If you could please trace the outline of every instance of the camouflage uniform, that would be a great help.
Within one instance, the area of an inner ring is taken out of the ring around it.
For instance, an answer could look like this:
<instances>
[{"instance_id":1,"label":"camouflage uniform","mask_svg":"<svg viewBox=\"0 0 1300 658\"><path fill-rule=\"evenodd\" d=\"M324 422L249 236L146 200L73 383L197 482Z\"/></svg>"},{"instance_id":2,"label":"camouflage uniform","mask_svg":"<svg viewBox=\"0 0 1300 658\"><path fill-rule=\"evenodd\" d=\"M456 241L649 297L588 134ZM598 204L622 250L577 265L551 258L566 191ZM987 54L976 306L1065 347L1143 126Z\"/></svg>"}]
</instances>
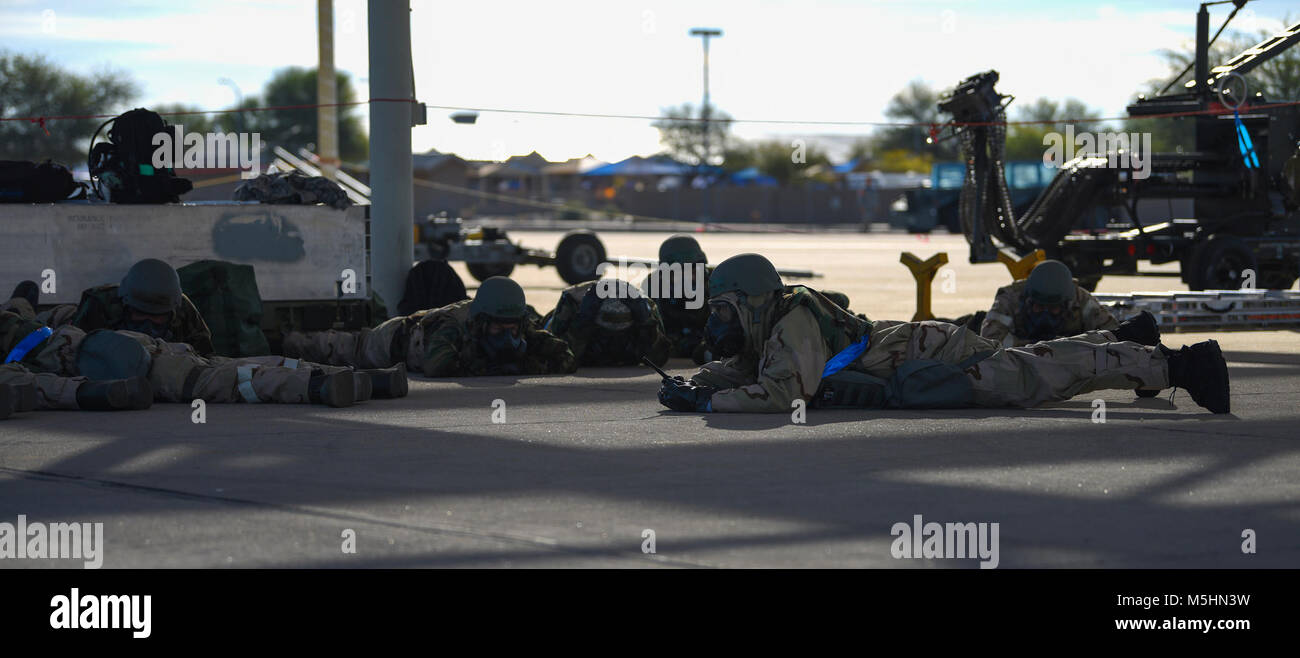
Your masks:
<instances>
[{"instance_id":1,"label":"camouflage uniform","mask_svg":"<svg viewBox=\"0 0 1300 658\"><path fill-rule=\"evenodd\" d=\"M617 331L601 327L596 315L600 313L599 303L601 291L597 289L599 281L590 281L574 285L564 290L556 307L548 317L546 329L569 344L579 366L621 366L638 364L644 355L660 367L667 361L672 346L664 331L663 321L655 302L645 295L637 295L636 289L625 282L606 279L606 286L618 285L629 294L627 298L618 298L632 310L629 328ZM584 301L590 293L596 302L588 311L590 317L582 315ZM640 304L642 316L636 311Z\"/></svg>"},{"instance_id":2,"label":"camouflage uniform","mask_svg":"<svg viewBox=\"0 0 1300 658\"><path fill-rule=\"evenodd\" d=\"M37 314L27 299L20 297L15 297L0 305L0 311L7 311L16 314L25 319L35 319Z\"/></svg>"},{"instance_id":3,"label":"camouflage uniform","mask_svg":"<svg viewBox=\"0 0 1300 658\"><path fill-rule=\"evenodd\" d=\"M314 364L276 357L256 357L232 359L222 357L204 358L185 343L172 343L135 332L118 331L142 344L152 356L149 377L156 401L187 402L200 398L210 402L260 402L309 403L308 385ZM45 399L48 408L76 408L75 388L85 378L77 377L76 353L87 333L72 324L54 329L51 336L33 349L17 364L30 375L34 373L39 399ZM21 339L44 326L36 320L25 319L11 312L0 312L0 350L7 354ZM10 368L3 377L19 377L22 373Z\"/></svg>"},{"instance_id":4,"label":"camouflage uniform","mask_svg":"<svg viewBox=\"0 0 1300 658\"><path fill-rule=\"evenodd\" d=\"M285 354L333 365L345 365L361 368L386 368L404 362L409 372L421 372L430 377L477 376L495 373L474 339L482 332L482 323L470 318L469 307L473 300L463 300L441 308L425 310L409 315L391 318L375 328L358 331L291 332L284 338L283 349ZM549 332L537 328L536 312L531 309L520 330L528 342L527 355L520 367L520 374L570 373L576 369L576 359L566 343Z\"/></svg>"},{"instance_id":5,"label":"camouflage uniform","mask_svg":"<svg viewBox=\"0 0 1300 658\"><path fill-rule=\"evenodd\" d=\"M86 332L102 329L122 330L128 315L127 309L118 293L118 284L107 284L84 291L79 306L70 323ZM173 312L169 328L171 335L167 337L170 342L189 344L200 356L211 356L214 350L211 333L199 312L190 299L182 294L180 308Z\"/></svg>"},{"instance_id":6,"label":"camouflage uniform","mask_svg":"<svg viewBox=\"0 0 1300 658\"><path fill-rule=\"evenodd\" d=\"M701 346L704 340L704 330L709 314L707 302L707 274L706 279L700 286L700 308L692 309L686 306L687 300L666 294L668 286L658 285L660 297L650 296L652 289L649 276L642 285L642 293L654 302L661 319L665 335L670 342L670 356L675 357L692 357Z\"/></svg>"},{"instance_id":7,"label":"camouflage uniform","mask_svg":"<svg viewBox=\"0 0 1300 658\"><path fill-rule=\"evenodd\" d=\"M1025 298L1026 280L1019 280L998 290L992 307L986 315L980 330L980 335L1003 346L1023 346L1036 341L1023 337L1028 334L1021 311ZM1069 302L1063 312L1064 316L1059 336L1073 336L1090 331L1115 330L1119 325L1118 320L1085 289L1075 284L1074 299ZM1112 333L1110 340L1115 340Z\"/></svg>"},{"instance_id":8,"label":"camouflage uniform","mask_svg":"<svg viewBox=\"0 0 1300 658\"><path fill-rule=\"evenodd\" d=\"M63 409L74 410L80 408L76 396L77 388L87 380L83 377L65 377L54 374L34 372L17 362L0 365L0 386L9 385L34 385L37 393L36 402L36 409Z\"/></svg>"},{"instance_id":9,"label":"camouflage uniform","mask_svg":"<svg viewBox=\"0 0 1300 658\"><path fill-rule=\"evenodd\" d=\"M827 361L851 344L869 336L868 348L846 368L887 379L903 362L925 358L955 365L983 351L992 354L965 369L973 387L974 405L994 407L1029 407L1100 389L1131 389L1142 386L1167 387L1169 383L1165 357L1159 350L1130 342L1113 343L1100 333L1041 342L1024 347L1006 347L955 325L933 321L918 322L868 321L836 307L822 295L802 286L789 286L774 299L749 301L762 310L746 324L746 350L727 361L708 363L691 380L718 389L710 398L713 411L789 413L794 399L812 400L819 388ZM729 291L717 298L735 300L737 294Z\"/></svg>"}]
</instances>

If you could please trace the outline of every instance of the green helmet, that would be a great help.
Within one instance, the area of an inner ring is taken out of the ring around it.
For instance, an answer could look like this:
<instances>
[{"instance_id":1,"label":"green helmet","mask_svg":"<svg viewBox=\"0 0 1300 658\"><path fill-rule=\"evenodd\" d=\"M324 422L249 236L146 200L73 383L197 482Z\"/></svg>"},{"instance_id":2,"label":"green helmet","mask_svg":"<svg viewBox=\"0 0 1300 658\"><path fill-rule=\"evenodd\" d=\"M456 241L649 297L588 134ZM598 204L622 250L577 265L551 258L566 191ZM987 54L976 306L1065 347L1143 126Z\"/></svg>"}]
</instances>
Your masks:
<instances>
[{"instance_id":1,"label":"green helmet","mask_svg":"<svg viewBox=\"0 0 1300 658\"><path fill-rule=\"evenodd\" d=\"M486 314L494 317L507 318L523 318L526 313L526 305L524 291L520 285L507 277L499 276L493 276L482 282L469 308L471 317Z\"/></svg>"},{"instance_id":2,"label":"green helmet","mask_svg":"<svg viewBox=\"0 0 1300 658\"><path fill-rule=\"evenodd\" d=\"M151 355L142 344L126 335L109 330L97 330L86 336L79 344L75 362L79 375L95 381L122 379L148 375L150 369Z\"/></svg>"},{"instance_id":3,"label":"green helmet","mask_svg":"<svg viewBox=\"0 0 1300 658\"><path fill-rule=\"evenodd\" d=\"M739 291L751 296L755 296L782 289L784 285L773 264L760 254L747 253L734 256L725 260L714 269L709 279L709 296L714 297L732 291Z\"/></svg>"},{"instance_id":4,"label":"green helmet","mask_svg":"<svg viewBox=\"0 0 1300 658\"><path fill-rule=\"evenodd\" d=\"M665 263L679 263L690 264L707 262L707 258L696 240L692 236L679 234L669 237L660 245L658 260Z\"/></svg>"},{"instance_id":5,"label":"green helmet","mask_svg":"<svg viewBox=\"0 0 1300 658\"><path fill-rule=\"evenodd\" d=\"M1040 304L1049 305L1065 304L1075 296L1075 286L1071 271L1064 263L1056 260L1045 260L1034 267L1027 279L1025 294L1030 301Z\"/></svg>"},{"instance_id":6,"label":"green helmet","mask_svg":"<svg viewBox=\"0 0 1300 658\"><path fill-rule=\"evenodd\" d=\"M158 259L144 259L133 265L128 271L119 286L118 294L126 305L141 312L158 315L169 313L181 307L182 291L178 274L170 265Z\"/></svg>"}]
</instances>

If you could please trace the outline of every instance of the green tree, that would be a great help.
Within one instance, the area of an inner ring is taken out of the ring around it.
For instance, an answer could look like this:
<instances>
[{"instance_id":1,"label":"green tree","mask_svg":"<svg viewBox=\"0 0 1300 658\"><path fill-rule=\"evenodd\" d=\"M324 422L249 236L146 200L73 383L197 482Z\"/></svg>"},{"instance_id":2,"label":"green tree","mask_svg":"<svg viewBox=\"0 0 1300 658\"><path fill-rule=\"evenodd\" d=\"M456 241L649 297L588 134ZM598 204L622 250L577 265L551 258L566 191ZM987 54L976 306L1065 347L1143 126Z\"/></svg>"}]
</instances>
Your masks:
<instances>
[{"instance_id":1,"label":"green tree","mask_svg":"<svg viewBox=\"0 0 1300 658\"><path fill-rule=\"evenodd\" d=\"M930 131L929 124L941 124L947 119L939 113L938 103L942 94L921 80L913 80L891 98L884 112L885 116L893 122L919 123L924 125L887 127L877 131L873 140L876 150L882 151L904 149L917 153L928 153L933 160L952 160L958 158L956 140L948 140L934 144L927 143Z\"/></svg>"},{"instance_id":2,"label":"green tree","mask_svg":"<svg viewBox=\"0 0 1300 658\"><path fill-rule=\"evenodd\" d=\"M1012 125L1008 127L1005 156L1007 160L1037 160L1043 158L1046 148L1044 138L1049 132L1064 133L1067 127L1062 119L1099 118L1100 114L1078 99L1070 98L1060 102L1040 97L1035 102L1021 106L1015 114L1015 120L1021 121L1044 122ZM1100 123L1080 122L1073 125L1075 132L1104 130L1106 126Z\"/></svg>"},{"instance_id":3,"label":"green tree","mask_svg":"<svg viewBox=\"0 0 1300 658\"><path fill-rule=\"evenodd\" d=\"M301 147L314 149L317 142L317 110L313 108L296 109L270 109L242 114L249 132L259 132L263 143L281 146L291 151ZM261 97L247 97L242 106L254 109L317 104L317 74L314 68L291 67L279 70L267 84ZM346 105L338 107L339 146L341 160L357 162L368 158L368 138L360 118L360 105ZM339 103L356 102L356 94L346 73L338 72L336 86Z\"/></svg>"},{"instance_id":4,"label":"green tree","mask_svg":"<svg viewBox=\"0 0 1300 658\"><path fill-rule=\"evenodd\" d=\"M0 52L0 118L44 116L77 116L121 113L138 94L137 85L124 73L107 70L84 76L64 70L41 55L30 56ZM39 161L53 159L72 168L86 164L88 143L94 131L106 119L71 119L48 121L44 131L39 124L25 121L0 121L0 159Z\"/></svg>"},{"instance_id":5,"label":"green tree","mask_svg":"<svg viewBox=\"0 0 1300 658\"><path fill-rule=\"evenodd\" d=\"M704 121L703 106L697 107L689 102L680 106L661 109L661 117L652 124L660 133L660 142L668 154L678 161L693 165L704 163L719 164L725 160L729 149L737 148L730 134L732 118L725 112L719 110L713 105L709 106L709 121ZM704 139L707 133L709 143L708 154L704 150Z\"/></svg>"},{"instance_id":6,"label":"green tree","mask_svg":"<svg viewBox=\"0 0 1300 658\"><path fill-rule=\"evenodd\" d=\"M737 162L745 162L745 167L736 167L736 171L749 166L755 166L763 173L773 177L782 185L800 184L831 165L825 153L813 144L798 145L786 140L766 140L755 143L735 146L732 152Z\"/></svg>"}]
</instances>

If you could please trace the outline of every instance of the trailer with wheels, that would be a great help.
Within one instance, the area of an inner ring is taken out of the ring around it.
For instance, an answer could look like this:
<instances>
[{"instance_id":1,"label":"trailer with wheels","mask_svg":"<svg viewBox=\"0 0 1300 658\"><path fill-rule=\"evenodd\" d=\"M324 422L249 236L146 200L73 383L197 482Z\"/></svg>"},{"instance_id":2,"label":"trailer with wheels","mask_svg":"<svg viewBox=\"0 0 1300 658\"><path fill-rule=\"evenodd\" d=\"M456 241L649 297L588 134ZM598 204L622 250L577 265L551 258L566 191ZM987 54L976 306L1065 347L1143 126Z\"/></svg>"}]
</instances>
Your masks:
<instances>
[{"instance_id":1,"label":"trailer with wheels","mask_svg":"<svg viewBox=\"0 0 1300 658\"><path fill-rule=\"evenodd\" d=\"M543 267L555 267L561 278L570 285L598 278L597 267L607 259L603 242L590 230L576 230L566 233L553 252L540 249L525 247L511 240L504 229L493 227L466 227L460 218L431 217L416 226L417 259L433 258L465 262L470 274L480 281L495 276L509 276L517 264L528 264Z\"/></svg>"}]
</instances>

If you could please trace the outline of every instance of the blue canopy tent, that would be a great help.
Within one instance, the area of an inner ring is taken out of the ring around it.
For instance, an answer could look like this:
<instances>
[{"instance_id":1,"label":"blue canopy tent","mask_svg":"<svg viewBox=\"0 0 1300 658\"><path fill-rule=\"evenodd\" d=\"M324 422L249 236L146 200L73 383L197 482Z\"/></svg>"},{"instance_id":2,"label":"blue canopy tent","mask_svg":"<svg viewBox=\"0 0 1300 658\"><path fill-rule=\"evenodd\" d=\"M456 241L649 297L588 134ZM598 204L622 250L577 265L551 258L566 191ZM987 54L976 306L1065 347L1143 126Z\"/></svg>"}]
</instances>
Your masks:
<instances>
[{"instance_id":1,"label":"blue canopy tent","mask_svg":"<svg viewBox=\"0 0 1300 658\"><path fill-rule=\"evenodd\" d=\"M583 176L659 176L688 175L694 172L695 168L690 166L667 159L645 158L638 156L633 156L624 160L594 168L584 173Z\"/></svg>"},{"instance_id":2,"label":"blue canopy tent","mask_svg":"<svg viewBox=\"0 0 1300 658\"><path fill-rule=\"evenodd\" d=\"M771 176L761 172L755 167L752 166L734 173L729 178L734 185L742 186L777 187L779 184L777 180Z\"/></svg>"}]
</instances>

